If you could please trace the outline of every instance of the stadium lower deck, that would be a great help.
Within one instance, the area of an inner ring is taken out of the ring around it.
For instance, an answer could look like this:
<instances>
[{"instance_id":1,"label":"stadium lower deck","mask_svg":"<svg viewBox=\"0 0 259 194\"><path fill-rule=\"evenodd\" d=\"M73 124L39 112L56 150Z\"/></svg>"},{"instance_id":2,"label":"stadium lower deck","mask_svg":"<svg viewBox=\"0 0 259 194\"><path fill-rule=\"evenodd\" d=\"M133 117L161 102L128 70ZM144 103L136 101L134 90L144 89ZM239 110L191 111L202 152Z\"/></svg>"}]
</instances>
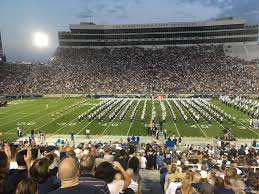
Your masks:
<instances>
[{"instance_id":1,"label":"stadium lower deck","mask_svg":"<svg viewBox=\"0 0 259 194\"><path fill-rule=\"evenodd\" d=\"M74 133L76 135L85 135L87 129L90 129L90 135L104 135L129 136L133 135L147 136L149 132L148 129L153 116L156 126L159 130L161 121L164 120L162 129L167 131L169 137L173 135L184 137L200 137L207 138L223 136L223 128L231 128L230 133L238 138L259 139L259 130L250 125L250 121L251 117L247 114L240 111L223 103L217 99L202 99L202 101L197 101L200 99L174 99L170 98L164 99L128 99L124 98L108 99L72 98L35 98L33 99L21 99L8 101L7 107L0 107L0 139L14 140L17 139L17 127L22 126L25 134L30 134L31 130L35 130L36 135L38 131L43 131L47 134L57 135ZM201 113L213 114L215 112L209 112L207 108L209 104L214 105L225 112L224 114L230 115L232 119L225 118L221 121L212 116L209 122ZM100 103L108 103L112 104L103 109L100 113L104 113L100 120L99 113L91 119L87 116L81 119L78 116L88 112ZM201 110L198 122L192 115L193 110L198 115L197 110ZM184 121L183 113L187 117L188 121ZM192 107L194 105L197 109Z\"/></svg>"}]
</instances>

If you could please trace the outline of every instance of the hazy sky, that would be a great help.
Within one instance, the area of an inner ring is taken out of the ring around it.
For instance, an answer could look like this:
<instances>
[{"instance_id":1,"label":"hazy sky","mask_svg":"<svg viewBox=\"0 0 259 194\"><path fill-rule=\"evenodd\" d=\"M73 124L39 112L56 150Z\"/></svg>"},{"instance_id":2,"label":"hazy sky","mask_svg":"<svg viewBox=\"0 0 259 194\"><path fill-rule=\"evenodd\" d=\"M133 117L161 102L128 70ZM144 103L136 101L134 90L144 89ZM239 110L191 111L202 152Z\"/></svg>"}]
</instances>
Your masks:
<instances>
[{"instance_id":1,"label":"hazy sky","mask_svg":"<svg viewBox=\"0 0 259 194\"><path fill-rule=\"evenodd\" d=\"M0 0L0 29L2 36L2 41L5 54L6 53L8 61L48 61L58 45L58 41L57 32L63 30L68 30L68 25L72 23L78 23L82 21L92 21L98 24L137 23L169 22L184 21L190 21L205 20L225 16L237 16L246 19L249 24L259 24L259 0ZM49 48L40 49L35 47L32 41L32 34L38 31L44 31L49 35L50 43Z\"/></svg>"}]
</instances>

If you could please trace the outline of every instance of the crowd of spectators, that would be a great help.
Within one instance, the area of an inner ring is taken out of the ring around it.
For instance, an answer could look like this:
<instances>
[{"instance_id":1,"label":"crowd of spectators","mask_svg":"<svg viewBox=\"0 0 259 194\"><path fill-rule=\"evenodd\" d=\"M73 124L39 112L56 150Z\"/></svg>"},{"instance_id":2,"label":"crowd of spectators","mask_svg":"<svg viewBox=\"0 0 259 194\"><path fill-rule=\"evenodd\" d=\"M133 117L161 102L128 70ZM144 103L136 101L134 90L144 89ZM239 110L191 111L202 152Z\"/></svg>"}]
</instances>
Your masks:
<instances>
[{"instance_id":1,"label":"crowd of spectators","mask_svg":"<svg viewBox=\"0 0 259 194\"><path fill-rule=\"evenodd\" d=\"M123 193L128 194L142 194L142 185L141 171L156 170L160 172L161 193L172 194L213 194L254 194L258 193L259 185L259 169L255 170L249 166L259 166L259 150L255 148L256 142L239 147L233 146L200 146L186 145L170 148L160 145L155 143L137 145L129 143L125 146L125 144L106 144L99 143L94 145L89 143L81 144L73 146L42 146L36 145L29 147L23 143L17 144L2 144L0 151L0 194L51 194L70 193L79 194L83 193L96 194L119 194Z\"/></svg>"},{"instance_id":2,"label":"crowd of spectators","mask_svg":"<svg viewBox=\"0 0 259 194\"><path fill-rule=\"evenodd\" d=\"M226 56L222 45L212 46L173 47L157 48L141 48L137 47L119 48L82 48L78 49L72 48L58 48L55 53L52 61L48 64L5 64L0 66L0 94L20 94L85 93L138 93L136 94L155 92L177 93L214 92L251 93L258 92L259 85L256 62L246 62L240 59Z\"/></svg>"}]
</instances>

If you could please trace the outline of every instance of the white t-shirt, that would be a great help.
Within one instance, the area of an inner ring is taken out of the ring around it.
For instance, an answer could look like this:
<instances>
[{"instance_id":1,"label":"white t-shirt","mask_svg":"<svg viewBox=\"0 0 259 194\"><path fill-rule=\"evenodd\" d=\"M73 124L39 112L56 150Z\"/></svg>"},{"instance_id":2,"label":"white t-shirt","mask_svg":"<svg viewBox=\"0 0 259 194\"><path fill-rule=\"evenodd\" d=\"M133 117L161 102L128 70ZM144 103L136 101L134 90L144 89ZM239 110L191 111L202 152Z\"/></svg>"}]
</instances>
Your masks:
<instances>
[{"instance_id":1,"label":"white t-shirt","mask_svg":"<svg viewBox=\"0 0 259 194\"><path fill-rule=\"evenodd\" d=\"M147 159L143 156L141 156L139 160L141 161L139 161L140 163L140 167L141 169L145 169L146 167Z\"/></svg>"},{"instance_id":2,"label":"white t-shirt","mask_svg":"<svg viewBox=\"0 0 259 194\"><path fill-rule=\"evenodd\" d=\"M111 194L118 194L123 190L124 182L123 180L113 180L113 182L109 183L108 186L110 193Z\"/></svg>"},{"instance_id":3,"label":"white t-shirt","mask_svg":"<svg viewBox=\"0 0 259 194\"><path fill-rule=\"evenodd\" d=\"M181 183L177 182L171 182L169 185L168 189L167 189L165 194L175 194L175 193L177 189L177 188L181 186Z\"/></svg>"},{"instance_id":4,"label":"white t-shirt","mask_svg":"<svg viewBox=\"0 0 259 194\"><path fill-rule=\"evenodd\" d=\"M131 184L127 187L131 189L136 193L138 190L138 183L134 181L131 179Z\"/></svg>"},{"instance_id":5,"label":"white t-shirt","mask_svg":"<svg viewBox=\"0 0 259 194\"><path fill-rule=\"evenodd\" d=\"M12 169L17 169L18 167L18 166L17 162L10 162L10 168L9 166L10 171Z\"/></svg>"}]
</instances>

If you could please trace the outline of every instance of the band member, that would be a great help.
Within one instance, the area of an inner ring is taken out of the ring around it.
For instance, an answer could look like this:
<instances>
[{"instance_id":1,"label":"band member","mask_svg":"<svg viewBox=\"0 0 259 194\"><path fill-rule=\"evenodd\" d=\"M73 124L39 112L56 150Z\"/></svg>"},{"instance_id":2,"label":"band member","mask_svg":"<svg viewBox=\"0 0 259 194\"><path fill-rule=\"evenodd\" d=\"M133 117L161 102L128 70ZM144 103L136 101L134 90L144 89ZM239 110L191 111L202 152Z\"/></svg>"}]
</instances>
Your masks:
<instances>
[{"instance_id":1,"label":"band member","mask_svg":"<svg viewBox=\"0 0 259 194\"><path fill-rule=\"evenodd\" d=\"M86 138L89 138L90 136L90 131L87 127L86 132Z\"/></svg>"},{"instance_id":2,"label":"band member","mask_svg":"<svg viewBox=\"0 0 259 194\"><path fill-rule=\"evenodd\" d=\"M226 128L223 130L224 134L224 141L229 141L229 133L230 133L229 129Z\"/></svg>"},{"instance_id":3,"label":"band member","mask_svg":"<svg viewBox=\"0 0 259 194\"><path fill-rule=\"evenodd\" d=\"M72 130L71 135L71 141L74 141L74 134Z\"/></svg>"}]
</instances>

